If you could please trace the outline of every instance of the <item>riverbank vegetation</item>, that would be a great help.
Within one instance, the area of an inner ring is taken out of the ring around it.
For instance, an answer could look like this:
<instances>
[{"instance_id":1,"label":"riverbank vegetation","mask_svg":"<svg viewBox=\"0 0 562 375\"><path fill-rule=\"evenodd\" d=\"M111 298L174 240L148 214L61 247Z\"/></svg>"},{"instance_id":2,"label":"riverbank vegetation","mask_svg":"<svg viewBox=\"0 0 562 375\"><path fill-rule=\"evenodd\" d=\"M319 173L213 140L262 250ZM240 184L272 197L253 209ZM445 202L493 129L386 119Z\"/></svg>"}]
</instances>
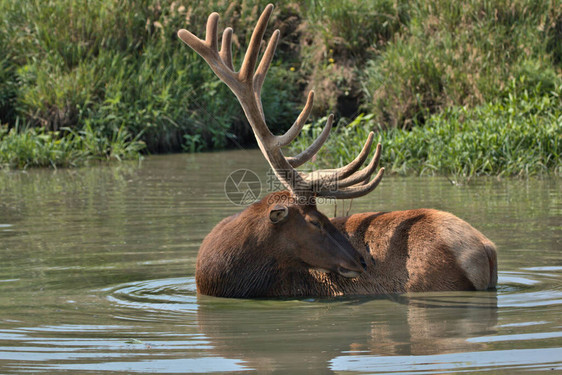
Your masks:
<instances>
[{"instance_id":1,"label":"riverbank vegetation","mask_svg":"<svg viewBox=\"0 0 562 375\"><path fill-rule=\"evenodd\" d=\"M525 83L512 81L506 96L471 109L460 106L451 106L440 112L428 117L424 126L415 126L411 130L399 128L382 129L372 114L359 116L348 124L337 127L317 156L316 166L323 167L344 164L353 159L360 151L370 131L376 131L375 141L384 145L380 164L390 173L429 175L441 174L468 179L477 175L498 176L562 175L562 108L559 104L562 97L562 85L549 94L542 94L539 87L530 92L516 88ZM325 122L321 120L305 126L305 134L292 147L294 153L301 151L320 134Z\"/></svg>"},{"instance_id":2,"label":"riverbank vegetation","mask_svg":"<svg viewBox=\"0 0 562 375\"><path fill-rule=\"evenodd\" d=\"M307 0L303 2L278 1L266 37L277 27L283 36L264 88L263 101L268 123L276 134L288 128L302 107L307 91L315 88L316 98L312 122L298 142L302 147L317 131L318 119L334 111L339 124L319 160L340 163L355 153L369 130L377 131L384 148L384 163L394 173L481 175L506 175L561 174L560 158L562 138L562 4L557 0L467 1L440 0L436 2L389 0L363 2L355 0ZM206 18L212 10L221 13L221 27L232 25L237 36L234 41L235 59L240 59L254 25L267 1L161 1L73 0L15 2L0 0L0 165L13 167L82 165L90 160L134 158L141 152L193 152L243 146L253 143L253 136L233 95L217 80L204 61L176 38L176 31L183 27L203 36Z\"/></svg>"},{"instance_id":3,"label":"riverbank vegetation","mask_svg":"<svg viewBox=\"0 0 562 375\"><path fill-rule=\"evenodd\" d=\"M131 159L139 158L144 145L142 141L135 139L122 127L112 134L102 134L88 124L81 130L63 129L59 131L48 131L41 127L22 129L17 126L10 129L6 127L0 128L0 162L4 167L24 169L30 167L75 167L82 166L93 161L105 161Z\"/></svg>"}]
</instances>

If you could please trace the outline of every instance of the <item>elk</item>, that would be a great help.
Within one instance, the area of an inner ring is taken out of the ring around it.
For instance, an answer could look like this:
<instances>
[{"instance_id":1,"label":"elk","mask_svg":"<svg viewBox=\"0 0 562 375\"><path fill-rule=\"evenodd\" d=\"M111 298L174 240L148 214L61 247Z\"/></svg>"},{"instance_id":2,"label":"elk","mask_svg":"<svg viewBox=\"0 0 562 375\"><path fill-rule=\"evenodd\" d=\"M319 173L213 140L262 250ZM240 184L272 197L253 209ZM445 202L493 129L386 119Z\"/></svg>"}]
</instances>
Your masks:
<instances>
[{"instance_id":1,"label":"elk","mask_svg":"<svg viewBox=\"0 0 562 375\"><path fill-rule=\"evenodd\" d=\"M218 48L218 13L212 13L208 18L204 41L183 28L178 33L179 38L204 58L214 72L234 93L242 107L262 153L277 177L287 190L270 194L239 213L224 219L205 237L199 250L196 266L196 281L198 293L212 296L253 298L260 297L336 296L345 295L372 295L424 291L465 290L483 290L495 287L497 280L497 263L495 245L472 226L450 213L429 209L363 213L329 219L316 209L316 197L347 199L363 196L374 190L382 179L384 168L380 168L375 177L370 179L377 167L381 153L381 144L377 145L375 154L366 167L360 169L368 158L375 134L370 133L362 150L356 158L344 167L305 173L296 169L313 157L324 143L332 127L333 115L329 116L323 131L309 147L296 156L286 158L281 149L292 142L300 132L312 109L314 92L310 92L303 110L285 134L273 135L267 126L261 100L261 90L279 39L280 31L274 30L256 70L261 43L274 5L269 4L262 13L253 32L239 71L234 70L232 55L232 27L223 31L220 52Z\"/></svg>"}]
</instances>

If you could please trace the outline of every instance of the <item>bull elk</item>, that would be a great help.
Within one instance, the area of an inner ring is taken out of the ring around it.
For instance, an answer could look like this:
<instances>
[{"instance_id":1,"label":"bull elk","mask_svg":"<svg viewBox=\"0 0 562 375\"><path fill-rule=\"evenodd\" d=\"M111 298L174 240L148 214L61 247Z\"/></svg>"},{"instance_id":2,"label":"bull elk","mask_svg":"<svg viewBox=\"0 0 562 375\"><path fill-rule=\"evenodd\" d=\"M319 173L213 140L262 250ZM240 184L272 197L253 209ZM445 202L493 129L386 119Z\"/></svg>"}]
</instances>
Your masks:
<instances>
[{"instance_id":1,"label":"bull elk","mask_svg":"<svg viewBox=\"0 0 562 375\"><path fill-rule=\"evenodd\" d=\"M205 41L183 29L178 32L178 37L204 58L214 72L236 95L254 132L259 147L277 177L288 190L271 194L237 214L224 219L205 237L199 250L196 267L196 281L198 293L226 297L261 297L370 295L422 291L463 290L482 290L495 287L497 280L497 264L494 244L466 222L449 213L430 209L364 213L329 219L317 210L315 197L342 199L363 196L376 188L383 176L383 168L370 180L377 167L381 152L380 143L368 165L360 170L370 152L374 135L370 133L360 154L345 167L305 173L296 169L315 155L326 139L332 127L333 115L329 116L325 127L317 139L303 152L293 157L285 157L282 151L300 132L311 111L314 92L309 93L304 109L284 135L272 135L266 123L261 101L261 90L279 38L279 30L275 30L256 69L261 42L273 7L270 3L265 9L256 24L239 72L234 71L232 57L232 28L226 28L223 33L220 52L218 48L218 13L213 13L208 17Z\"/></svg>"}]
</instances>

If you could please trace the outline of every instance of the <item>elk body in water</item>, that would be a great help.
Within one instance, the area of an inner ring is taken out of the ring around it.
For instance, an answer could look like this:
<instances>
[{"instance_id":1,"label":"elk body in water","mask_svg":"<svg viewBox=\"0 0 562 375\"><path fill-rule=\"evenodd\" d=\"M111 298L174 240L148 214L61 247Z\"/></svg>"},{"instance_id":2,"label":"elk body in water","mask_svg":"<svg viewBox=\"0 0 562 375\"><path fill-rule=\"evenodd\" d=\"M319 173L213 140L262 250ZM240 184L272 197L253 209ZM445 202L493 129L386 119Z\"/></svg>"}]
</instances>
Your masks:
<instances>
[{"instance_id":1,"label":"elk body in water","mask_svg":"<svg viewBox=\"0 0 562 375\"><path fill-rule=\"evenodd\" d=\"M318 138L303 152L293 157L285 157L281 148L289 144L299 133L312 110L313 92L309 94L305 107L295 122L285 134L278 136L272 134L266 124L261 101L261 89L279 38L279 30L274 31L256 70L260 46L273 6L268 4L258 21L239 72L234 71L231 49L232 28L224 29L220 52L218 48L218 14L212 13L207 21L206 40L201 40L186 30L179 30L178 36L205 59L216 74L236 95L254 132L260 149L280 181L287 187L288 191L272 193L240 213L224 219L206 236L199 250L196 268L196 285L199 293L225 297L337 296L342 295L369 295L421 291L452 290L482 290L495 287L497 280L497 264L495 247L492 242L466 222L449 213L430 209L364 213L338 218L329 219L317 210L315 197L354 198L367 194L376 188L383 176L383 168L371 179L380 159L381 145L377 146L375 155L364 169L360 169L368 157L374 139L371 133L357 158L344 167L305 173L296 169L315 155L325 141L331 129L334 116L329 116L326 126Z\"/></svg>"}]
</instances>

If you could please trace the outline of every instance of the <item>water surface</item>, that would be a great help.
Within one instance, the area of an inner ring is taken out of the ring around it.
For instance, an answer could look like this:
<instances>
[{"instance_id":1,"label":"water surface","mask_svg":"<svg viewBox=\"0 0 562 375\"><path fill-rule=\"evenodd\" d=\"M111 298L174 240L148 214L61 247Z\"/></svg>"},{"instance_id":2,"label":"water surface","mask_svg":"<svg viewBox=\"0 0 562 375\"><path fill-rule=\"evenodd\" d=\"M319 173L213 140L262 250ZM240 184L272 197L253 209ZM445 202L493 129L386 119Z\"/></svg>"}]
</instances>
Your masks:
<instances>
[{"instance_id":1,"label":"water surface","mask_svg":"<svg viewBox=\"0 0 562 375\"><path fill-rule=\"evenodd\" d=\"M534 180L479 179L464 186L453 186L447 179L386 177L374 193L353 201L351 212L390 210L429 207L450 211L471 223L497 244L499 252L499 285L496 292L427 293L359 298L281 300L238 300L197 296L193 277L198 247L205 235L223 218L241 209L228 201L224 191L226 176L242 167L255 171L267 189L268 172L262 156L254 150L205 154L148 157L143 162L65 170L0 171L0 373L175 373L254 372L367 373L536 372L562 371L562 256L562 185L560 179ZM330 215L347 211L349 204L323 205L322 210Z\"/></svg>"}]
</instances>

